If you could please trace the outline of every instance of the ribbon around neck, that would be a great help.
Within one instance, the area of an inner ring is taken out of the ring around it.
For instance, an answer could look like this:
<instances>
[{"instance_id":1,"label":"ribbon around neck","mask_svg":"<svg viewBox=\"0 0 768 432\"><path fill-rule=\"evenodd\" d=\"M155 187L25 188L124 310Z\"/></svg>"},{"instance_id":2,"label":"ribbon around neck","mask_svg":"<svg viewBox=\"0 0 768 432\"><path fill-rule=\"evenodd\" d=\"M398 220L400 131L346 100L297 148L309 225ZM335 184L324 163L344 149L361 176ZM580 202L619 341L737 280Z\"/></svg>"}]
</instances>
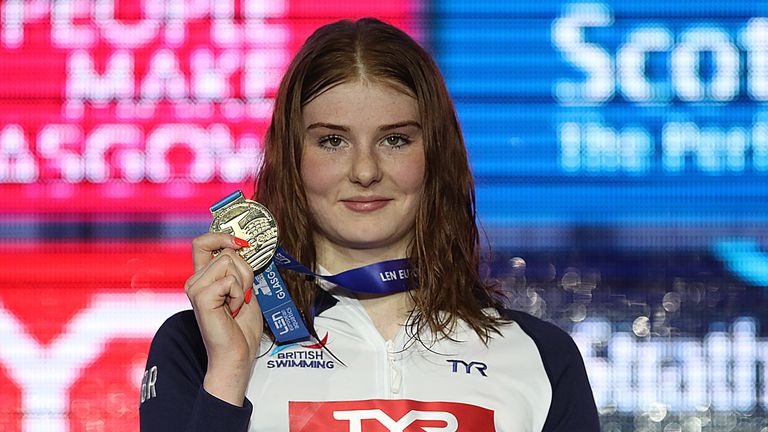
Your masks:
<instances>
[{"instance_id":1,"label":"ribbon around neck","mask_svg":"<svg viewBox=\"0 0 768 432\"><path fill-rule=\"evenodd\" d=\"M282 247L278 247L274 262L278 267L323 279L353 292L384 295L407 291L409 287L408 281L410 274L410 268L408 259L399 259L384 261L349 270L335 275L323 275L313 272L285 251Z\"/></svg>"}]
</instances>

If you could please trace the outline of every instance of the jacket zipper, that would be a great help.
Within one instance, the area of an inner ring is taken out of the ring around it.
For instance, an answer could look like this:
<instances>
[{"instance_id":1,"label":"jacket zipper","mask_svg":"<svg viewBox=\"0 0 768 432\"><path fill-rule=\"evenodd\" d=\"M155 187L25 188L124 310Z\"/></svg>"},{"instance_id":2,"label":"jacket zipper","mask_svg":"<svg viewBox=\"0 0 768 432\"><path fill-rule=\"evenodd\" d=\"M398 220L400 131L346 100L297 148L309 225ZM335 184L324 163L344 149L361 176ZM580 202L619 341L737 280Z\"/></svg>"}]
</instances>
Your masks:
<instances>
[{"instance_id":1,"label":"jacket zipper","mask_svg":"<svg viewBox=\"0 0 768 432\"><path fill-rule=\"evenodd\" d=\"M402 382L402 373L401 364L398 358L399 353L395 351L395 345L391 340L387 340L385 345L387 353L387 358L389 369L389 398L392 399L400 397L400 394Z\"/></svg>"}]
</instances>

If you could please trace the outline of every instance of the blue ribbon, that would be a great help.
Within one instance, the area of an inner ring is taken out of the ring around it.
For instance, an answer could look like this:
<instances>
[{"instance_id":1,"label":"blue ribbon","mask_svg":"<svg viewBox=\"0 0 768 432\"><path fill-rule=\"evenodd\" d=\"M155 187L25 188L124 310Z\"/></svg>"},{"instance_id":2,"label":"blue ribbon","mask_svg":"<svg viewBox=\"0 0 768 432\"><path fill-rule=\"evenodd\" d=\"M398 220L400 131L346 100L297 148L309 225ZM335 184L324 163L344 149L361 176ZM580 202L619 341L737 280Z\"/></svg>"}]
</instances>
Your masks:
<instances>
[{"instance_id":1,"label":"blue ribbon","mask_svg":"<svg viewBox=\"0 0 768 432\"><path fill-rule=\"evenodd\" d=\"M285 251L282 247L278 247L274 262L280 267L304 274L320 278L343 287L349 291L373 294L389 294L408 291L409 265L408 259L399 259L380 262L353 269L334 275L321 275L313 272Z\"/></svg>"},{"instance_id":2,"label":"blue ribbon","mask_svg":"<svg viewBox=\"0 0 768 432\"><path fill-rule=\"evenodd\" d=\"M297 308L291 298L285 284L277 270L276 266L300 273L318 277L354 292L377 294L389 294L406 291L408 287L409 267L407 258L380 262L353 269L334 275L320 275L310 270L279 246L274 260L264 272L255 275L253 286L260 308L278 344L309 339L309 333Z\"/></svg>"},{"instance_id":3,"label":"blue ribbon","mask_svg":"<svg viewBox=\"0 0 768 432\"><path fill-rule=\"evenodd\" d=\"M253 289L264 317L278 343L288 343L288 342L308 339L310 335L299 312L289 294L286 286L273 261L266 270L254 276Z\"/></svg>"}]
</instances>

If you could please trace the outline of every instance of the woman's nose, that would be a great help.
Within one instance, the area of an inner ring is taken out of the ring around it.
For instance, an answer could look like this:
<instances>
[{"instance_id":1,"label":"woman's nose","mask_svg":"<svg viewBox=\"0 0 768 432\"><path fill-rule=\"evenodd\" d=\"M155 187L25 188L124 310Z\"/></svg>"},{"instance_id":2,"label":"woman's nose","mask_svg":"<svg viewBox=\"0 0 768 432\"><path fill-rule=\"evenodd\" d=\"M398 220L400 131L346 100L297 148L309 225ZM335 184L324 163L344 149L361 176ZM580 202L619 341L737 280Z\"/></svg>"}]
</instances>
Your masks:
<instances>
[{"instance_id":1,"label":"woman's nose","mask_svg":"<svg viewBox=\"0 0 768 432\"><path fill-rule=\"evenodd\" d=\"M358 148L354 153L352 164L350 170L350 180L363 186L367 187L375 183L380 179L381 173L379 158L374 149L368 148Z\"/></svg>"}]
</instances>

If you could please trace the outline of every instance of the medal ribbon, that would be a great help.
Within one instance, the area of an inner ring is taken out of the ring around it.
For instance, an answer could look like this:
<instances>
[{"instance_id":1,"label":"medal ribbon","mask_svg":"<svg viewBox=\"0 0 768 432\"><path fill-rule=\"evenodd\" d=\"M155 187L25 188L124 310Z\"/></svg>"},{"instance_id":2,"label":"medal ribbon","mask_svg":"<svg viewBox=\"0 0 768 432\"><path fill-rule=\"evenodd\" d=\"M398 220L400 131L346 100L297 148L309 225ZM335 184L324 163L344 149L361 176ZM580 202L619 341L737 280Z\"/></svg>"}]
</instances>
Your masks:
<instances>
[{"instance_id":1,"label":"medal ribbon","mask_svg":"<svg viewBox=\"0 0 768 432\"><path fill-rule=\"evenodd\" d=\"M262 312L278 344L288 343L309 338L309 333L297 308L291 297L285 284L277 270L277 266L296 272L321 278L351 291L374 294L389 294L406 291L408 287L409 268L407 259L400 259L381 262L353 269L334 275L320 275L310 270L279 247L275 257L266 270L254 276L253 289Z\"/></svg>"},{"instance_id":2,"label":"medal ribbon","mask_svg":"<svg viewBox=\"0 0 768 432\"><path fill-rule=\"evenodd\" d=\"M298 310L289 294L288 290L273 261L266 270L254 276L253 289L262 314L267 322L278 344L308 339L310 335Z\"/></svg>"},{"instance_id":3,"label":"medal ribbon","mask_svg":"<svg viewBox=\"0 0 768 432\"><path fill-rule=\"evenodd\" d=\"M285 251L282 247L278 247L274 262L280 267L304 274L320 278L340 286L350 291L371 294L391 294L408 290L409 264L407 259L399 259L380 262L353 269L334 275L321 275L313 272Z\"/></svg>"}]
</instances>

